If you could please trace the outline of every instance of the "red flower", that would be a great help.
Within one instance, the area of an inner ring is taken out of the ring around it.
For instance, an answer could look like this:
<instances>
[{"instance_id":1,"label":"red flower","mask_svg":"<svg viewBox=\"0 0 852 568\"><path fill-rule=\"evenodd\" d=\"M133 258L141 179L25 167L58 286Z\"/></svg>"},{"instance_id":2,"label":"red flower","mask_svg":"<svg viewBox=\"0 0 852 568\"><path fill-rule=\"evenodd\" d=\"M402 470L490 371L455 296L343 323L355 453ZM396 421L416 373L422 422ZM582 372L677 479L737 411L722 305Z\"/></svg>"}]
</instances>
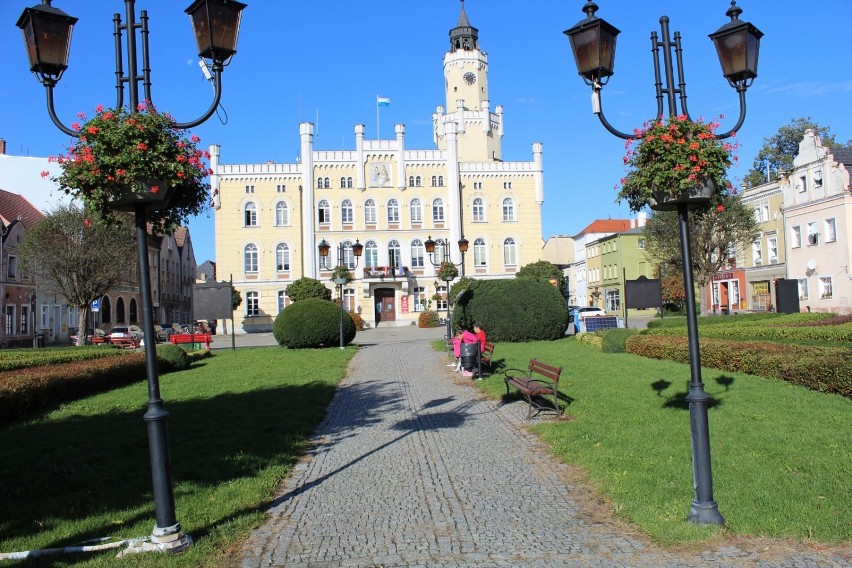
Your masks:
<instances>
[{"instance_id":1,"label":"red flower","mask_svg":"<svg viewBox=\"0 0 852 568\"><path fill-rule=\"evenodd\" d=\"M86 130L89 134L96 135L98 132L98 128L95 126L89 126Z\"/></svg>"},{"instance_id":2,"label":"red flower","mask_svg":"<svg viewBox=\"0 0 852 568\"><path fill-rule=\"evenodd\" d=\"M159 189L159 187L157 186L151 186L150 191L151 189L151 193L155 194L158 193Z\"/></svg>"},{"instance_id":3,"label":"red flower","mask_svg":"<svg viewBox=\"0 0 852 568\"><path fill-rule=\"evenodd\" d=\"M49 176L50 174L47 170L43 170L40 175L41 175L42 178L45 178Z\"/></svg>"},{"instance_id":4,"label":"red flower","mask_svg":"<svg viewBox=\"0 0 852 568\"><path fill-rule=\"evenodd\" d=\"M725 209L723 204L719 204L716 209L718 213L719 212L723 212L724 210Z\"/></svg>"},{"instance_id":5,"label":"red flower","mask_svg":"<svg viewBox=\"0 0 852 568\"><path fill-rule=\"evenodd\" d=\"M81 125L77 122L72 122L71 126L74 131L80 131L81 127Z\"/></svg>"},{"instance_id":6,"label":"red flower","mask_svg":"<svg viewBox=\"0 0 852 568\"><path fill-rule=\"evenodd\" d=\"M84 221L84 226L88 228L91 226L91 223L89 219L87 218L85 218Z\"/></svg>"},{"instance_id":7,"label":"red flower","mask_svg":"<svg viewBox=\"0 0 852 568\"><path fill-rule=\"evenodd\" d=\"M143 152L148 150L148 145L142 142L141 142L137 144L137 149Z\"/></svg>"}]
</instances>

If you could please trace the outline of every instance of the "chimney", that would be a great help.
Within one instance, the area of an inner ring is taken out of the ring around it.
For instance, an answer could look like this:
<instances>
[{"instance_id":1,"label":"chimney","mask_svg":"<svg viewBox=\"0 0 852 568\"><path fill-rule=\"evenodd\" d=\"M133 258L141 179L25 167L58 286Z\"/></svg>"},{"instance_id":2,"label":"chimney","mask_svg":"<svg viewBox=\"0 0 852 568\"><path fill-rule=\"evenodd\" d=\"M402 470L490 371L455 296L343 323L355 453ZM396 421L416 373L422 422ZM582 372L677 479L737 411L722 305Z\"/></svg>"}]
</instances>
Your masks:
<instances>
[{"instance_id":1,"label":"chimney","mask_svg":"<svg viewBox=\"0 0 852 568\"><path fill-rule=\"evenodd\" d=\"M5 155L6 153L6 142L4 139L0 138L0 155Z\"/></svg>"}]
</instances>

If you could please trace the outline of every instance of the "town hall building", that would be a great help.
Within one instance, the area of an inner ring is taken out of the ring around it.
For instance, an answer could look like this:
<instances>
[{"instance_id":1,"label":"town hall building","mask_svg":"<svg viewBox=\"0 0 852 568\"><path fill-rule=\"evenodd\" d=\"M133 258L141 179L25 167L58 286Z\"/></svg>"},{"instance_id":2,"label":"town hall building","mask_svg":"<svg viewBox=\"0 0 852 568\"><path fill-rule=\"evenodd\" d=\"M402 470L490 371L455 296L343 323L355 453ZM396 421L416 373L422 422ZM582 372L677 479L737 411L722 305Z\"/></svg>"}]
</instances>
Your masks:
<instances>
[{"instance_id":1,"label":"town hall building","mask_svg":"<svg viewBox=\"0 0 852 568\"><path fill-rule=\"evenodd\" d=\"M488 56L480 47L477 27L470 25L463 3L457 26L449 31L450 45L443 58L446 104L438 106L432 116L434 149L406 148L405 125L395 124L395 139L366 140L364 124L355 125L355 149L320 151L314 148L315 125L306 121L299 125L301 159L296 163L227 164L223 159L228 147L211 146L211 187L215 217L217 271L232 278L244 301L234 314L235 332L269 331L277 314L290 302L285 292L288 285L304 276L315 278L336 290L331 278L341 243L344 262L351 269L356 265L351 246L358 242L364 247L351 283L342 288L344 307L359 313L369 325L411 325L425 308L446 310L447 282L435 277L445 243L449 243L450 258L465 276L477 278L511 278L523 265L540 260L542 253L541 207L544 201L542 143L532 143L532 161L504 161L500 144L504 133L503 106L491 104L488 86ZM323 240L332 248L328 257L321 257L317 248ZM437 243L433 257L426 252L425 242L430 238ZM460 253L459 241L468 241L467 254Z\"/></svg>"}]
</instances>

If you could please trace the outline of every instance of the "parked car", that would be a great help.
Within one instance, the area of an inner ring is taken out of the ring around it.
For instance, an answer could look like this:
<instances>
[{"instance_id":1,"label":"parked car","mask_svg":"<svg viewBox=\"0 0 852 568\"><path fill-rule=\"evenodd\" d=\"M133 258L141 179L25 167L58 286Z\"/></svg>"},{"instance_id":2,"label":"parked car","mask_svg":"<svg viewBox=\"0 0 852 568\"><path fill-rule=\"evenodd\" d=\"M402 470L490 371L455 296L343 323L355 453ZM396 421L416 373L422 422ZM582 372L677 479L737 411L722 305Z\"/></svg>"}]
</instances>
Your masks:
<instances>
[{"instance_id":1,"label":"parked car","mask_svg":"<svg viewBox=\"0 0 852 568\"><path fill-rule=\"evenodd\" d=\"M112 328L107 336L108 340L111 341L114 339L124 339L131 338L135 340L140 340L143 336L141 329L137 326L134 325L130 326L116 326Z\"/></svg>"},{"instance_id":2,"label":"parked car","mask_svg":"<svg viewBox=\"0 0 852 568\"><path fill-rule=\"evenodd\" d=\"M595 307L580 307L577 312L580 320L582 320L586 317L593 316L607 316L605 310Z\"/></svg>"}]
</instances>

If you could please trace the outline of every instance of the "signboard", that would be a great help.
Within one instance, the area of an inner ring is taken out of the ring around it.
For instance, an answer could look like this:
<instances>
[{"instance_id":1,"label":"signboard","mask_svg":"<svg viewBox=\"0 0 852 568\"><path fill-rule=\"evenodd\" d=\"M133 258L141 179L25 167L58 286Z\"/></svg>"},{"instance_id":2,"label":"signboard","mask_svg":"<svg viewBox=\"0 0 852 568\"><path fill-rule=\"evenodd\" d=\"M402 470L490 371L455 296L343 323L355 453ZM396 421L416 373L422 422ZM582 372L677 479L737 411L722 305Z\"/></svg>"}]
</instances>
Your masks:
<instances>
[{"instance_id":1,"label":"signboard","mask_svg":"<svg viewBox=\"0 0 852 568\"><path fill-rule=\"evenodd\" d=\"M402 296L401 297L401 313L405 314L409 313L409 297L408 295L404 295Z\"/></svg>"},{"instance_id":2,"label":"signboard","mask_svg":"<svg viewBox=\"0 0 852 568\"><path fill-rule=\"evenodd\" d=\"M639 309L658 308L662 306L661 291L661 283L659 279L649 279L643 275L634 280L626 280L625 306L629 309Z\"/></svg>"},{"instance_id":3,"label":"signboard","mask_svg":"<svg viewBox=\"0 0 852 568\"><path fill-rule=\"evenodd\" d=\"M193 315L195 319L204 320L227 319L233 317L231 284L227 282L207 282L193 284Z\"/></svg>"},{"instance_id":4,"label":"signboard","mask_svg":"<svg viewBox=\"0 0 852 568\"><path fill-rule=\"evenodd\" d=\"M99 312L100 310L100 299L96 299L92 301L91 306L91 311L94 312Z\"/></svg>"}]
</instances>

